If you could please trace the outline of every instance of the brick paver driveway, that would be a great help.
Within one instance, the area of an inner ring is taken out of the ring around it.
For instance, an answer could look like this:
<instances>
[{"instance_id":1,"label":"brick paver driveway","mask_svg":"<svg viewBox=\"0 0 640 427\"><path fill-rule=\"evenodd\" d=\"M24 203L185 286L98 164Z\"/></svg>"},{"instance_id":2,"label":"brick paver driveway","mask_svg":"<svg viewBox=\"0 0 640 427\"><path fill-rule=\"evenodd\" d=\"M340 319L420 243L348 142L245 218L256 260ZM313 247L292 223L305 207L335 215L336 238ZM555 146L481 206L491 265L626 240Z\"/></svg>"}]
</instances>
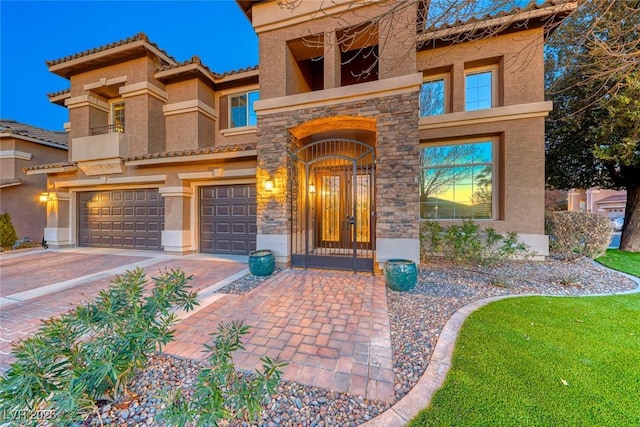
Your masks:
<instances>
[{"instance_id":1,"label":"brick paver driveway","mask_svg":"<svg viewBox=\"0 0 640 427\"><path fill-rule=\"evenodd\" d=\"M311 270L286 270L269 279L245 295L227 295L216 292L221 286L248 272L244 260L229 260L206 255L170 256L158 252L136 251L131 252L80 248L64 250L37 251L21 254L0 255L0 370L4 370L13 359L10 355L10 342L28 336L38 328L41 319L60 314L84 300L93 297L110 282L114 275L136 267L143 267L150 278L164 269L179 267L194 278L191 284L200 291L201 304L196 311L184 314L176 332L176 340L164 349L167 353L202 360L206 357L202 346L222 321L243 320L252 329L244 341L246 350L233 356L240 369L252 371L260 364L261 356L279 357L290 364L285 369L285 379L304 384L391 402L394 398L391 342L385 286L382 278L364 274Z\"/></svg>"}]
</instances>

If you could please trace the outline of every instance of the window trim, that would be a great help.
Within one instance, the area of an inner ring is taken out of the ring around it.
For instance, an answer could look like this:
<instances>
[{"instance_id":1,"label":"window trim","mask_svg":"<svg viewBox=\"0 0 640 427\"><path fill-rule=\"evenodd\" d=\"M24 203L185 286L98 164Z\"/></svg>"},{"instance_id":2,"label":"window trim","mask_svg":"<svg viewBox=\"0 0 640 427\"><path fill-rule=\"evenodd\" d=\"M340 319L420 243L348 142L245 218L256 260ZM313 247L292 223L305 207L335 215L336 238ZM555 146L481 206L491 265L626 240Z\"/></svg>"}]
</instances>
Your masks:
<instances>
[{"instance_id":1,"label":"window trim","mask_svg":"<svg viewBox=\"0 0 640 427\"><path fill-rule=\"evenodd\" d=\"M493 64L493 65L469 68L464 70L464 111L479 111L486 110L490 108L494 108L499 106L498 97L499 94L498 89L498 64ZM486 72L491 72L491 107L487 108L469 110L467 107L467 77L474 74L479 74Z\"/></svg>"},{"instance_id":2,"label":"window trim","mask_svg":"<svg viewBox=\"0 0 640 427\"><path fill-rule=\"evenodd\" d=\"M234 130L255 129L257 125L257 116L256 119L256 125L250 125L250 119L249 94L253 93L257 93L258 97L256 101L260 100L259 93L260 93L259 89L250 89L245 91L231 93L227 95L227 108L228 112L227 125L227 129ZM246 117L246 121L247 125L241 126L232 126L232 99L241 96L246 97L247 102ZM255 110L253 110L253 111L255 115Z\"/></svg>"},{"instance_id":3,"label":"window trim","mask_svg":"<svg viewBox=\"0 0 640 427\"><path fill-rule=\"evenodd\" d=\"M451 104L450 90L451 86L451 75L448 71L444 73L424 75L422 84L442 80L444 84L444 110L443 114L429 115L420 115L421 109L419 105L419 118L428 117L433 117L440 116L444 114L452 113ZM421 84L420 91L422 88Z\"/></svg>"},{"instance_id":4,"label":"window trim","mask_svg":"<svg viewBox=\"0 0 640 427\"><path fill-rule=\"evenodd\" d=\"M500 153L501 137L498 135L492 135L483 137L458 138L454 140L432 141L420 143L420 156L424 148L433 147L449 146L488 142L492 143L491 155L492 153L492 183L491 181L492 191L491 216L488 218L473 218L470 220L482 222L495 221L500 219L500 170ZM419 221L426 221L430 220L439 221L459 222L468 218L435 218L437 219L422 218L419 213ZM423 167L420 165L420 174L422 174ZM418 194L420 194L420 188L418 188Z\"/></svg>"}]
</instances>

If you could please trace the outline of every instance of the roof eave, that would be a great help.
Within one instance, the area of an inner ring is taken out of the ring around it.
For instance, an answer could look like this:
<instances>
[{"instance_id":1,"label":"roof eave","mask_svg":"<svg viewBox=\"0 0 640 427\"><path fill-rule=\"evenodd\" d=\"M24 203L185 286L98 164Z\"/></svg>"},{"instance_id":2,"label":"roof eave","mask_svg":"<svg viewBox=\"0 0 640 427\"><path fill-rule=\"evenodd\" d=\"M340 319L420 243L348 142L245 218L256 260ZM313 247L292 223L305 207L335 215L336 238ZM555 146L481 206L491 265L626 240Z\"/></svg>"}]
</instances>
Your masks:
<instances>
[{"instance_id":1,"label":"roof eave","mask_svg":"<svg viewBox=\"0 0 640 427\"><path fill-rule=\"evenodd\" d=\"M425 33L418 35L417 39L418 45L423 45L427 42L437 40L450 40L455 36L466 33L471 33L497 27L502 27L520 22L555 17L554 22L559 18L564 19L570 15L578 8L578 1L568 1L561 4L529 10L475 22L464 24L450 28L446 28ZM538 26L544 26L546 23L542 23Z\"/></svg>"},{"instance_id":2,"label":"roof eave","mask_svg":"<svg viewBox=\"0 0 640 427\"><path fill-rule=\"evenodd\" d=\"M174 65L176 64L175 60L147 41L145 40L136 40L131 42L91 53L87 55L82 55L72 59L67 60L54 64L49 65L49 71L64 78L68 78L74 69L80 68L84 64L90 64L90 63L111 58L117 55L121 55L127 52L142 48L156 56L169 64Z\"/></svg>"}]
</instances>

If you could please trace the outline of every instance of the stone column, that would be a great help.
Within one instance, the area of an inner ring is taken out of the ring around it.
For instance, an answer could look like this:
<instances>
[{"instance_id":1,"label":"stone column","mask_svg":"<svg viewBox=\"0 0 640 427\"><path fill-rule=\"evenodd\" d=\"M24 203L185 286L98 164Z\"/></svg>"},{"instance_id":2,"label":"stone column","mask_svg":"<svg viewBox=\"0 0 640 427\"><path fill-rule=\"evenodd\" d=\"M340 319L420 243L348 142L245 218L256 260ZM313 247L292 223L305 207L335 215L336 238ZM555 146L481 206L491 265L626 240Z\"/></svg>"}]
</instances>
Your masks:
<instances>
[{"instance_id":1,"label":"stone column","mask_svg":"<svg viewBox=\"0 0 640 427\"><path fill-rule=\"evenodd\" d=\"M257 232L256 243L257 249L269 249L273 251L277 263L288 264L290 260L290 236L291 230L289 181L288 155L289 137L286 120L277 115L258 116L257 149L258 153L257 166ZM265 189L265 181L270 181L274 184L272 189Z\"/></svg>"}]
</instances>

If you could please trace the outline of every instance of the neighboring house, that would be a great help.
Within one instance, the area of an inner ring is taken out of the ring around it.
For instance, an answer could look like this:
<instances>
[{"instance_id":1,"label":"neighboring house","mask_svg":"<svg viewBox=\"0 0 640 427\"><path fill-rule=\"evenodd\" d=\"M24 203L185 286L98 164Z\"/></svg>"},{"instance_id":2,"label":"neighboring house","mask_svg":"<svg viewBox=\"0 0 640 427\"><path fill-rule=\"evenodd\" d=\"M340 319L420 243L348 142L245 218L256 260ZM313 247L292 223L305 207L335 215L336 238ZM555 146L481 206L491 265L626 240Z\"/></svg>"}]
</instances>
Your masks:
<instances>
[{"instance_id":1,"label":"neighboring house","mask_svg":"<svg viewBox=\"0 0 640 427\"><path fill-rule=\"evenodd\" d=\"M42 239L46 220L47 208L46 203L39 202L42 193L47 192L47 181L45 176L39 175L29 175L24 172L24 168L45 163L67 161L68 153L68 136L65 131L55 132L46 130L7 119L0 119L0 213L9 213L14 227L19 238L27 237L38 242Z\"/></svg>"},{"instance_id":2,"label":"neighboring house","mask_svg":"<svg viewBox=\"0 0 640 427\"><path fill-rule=\"evenodd\" d=\"M625 216L626 200L626 191L611 190L607 189L591 188L589 189L573 189L568 192L568 210L573 211L582 211L602 214L612 219Z\"/></svg>"},{"instance_id":3,"label":"neighboring house","mask_svg":"<svg viewBox=\"0 0 640 427\"><path fill-rule=\"evenodd\" d=\"M67 164L30 167L28 174L46 174L57 196L49 204L54 212L45 231L49 244L148 249L180 253L246 254L257 247L274 250L277 261L295 266L369 270L390 257L418 260L420 220L435 219L447 224L469 218L502 232L515 231L541 255L548 254L548 240L544 233L544 119L553 106L544 100L543 43L550 27L573 12L577 3L548 4L429 31L416 31L417 7L399 7L394 13L377 20L384 7L400 4L396 2L301 2L294 8L282 8L277 1L238 1L259 35L260 67L219 74L210 70L196 57L181 64L142 34L47 63L50 71L69 80L71 89L50 95L50 100L69 109L71 147ZM462 41L483 30L497 33L482 41Z\"/></svg>"}]
</instances>

